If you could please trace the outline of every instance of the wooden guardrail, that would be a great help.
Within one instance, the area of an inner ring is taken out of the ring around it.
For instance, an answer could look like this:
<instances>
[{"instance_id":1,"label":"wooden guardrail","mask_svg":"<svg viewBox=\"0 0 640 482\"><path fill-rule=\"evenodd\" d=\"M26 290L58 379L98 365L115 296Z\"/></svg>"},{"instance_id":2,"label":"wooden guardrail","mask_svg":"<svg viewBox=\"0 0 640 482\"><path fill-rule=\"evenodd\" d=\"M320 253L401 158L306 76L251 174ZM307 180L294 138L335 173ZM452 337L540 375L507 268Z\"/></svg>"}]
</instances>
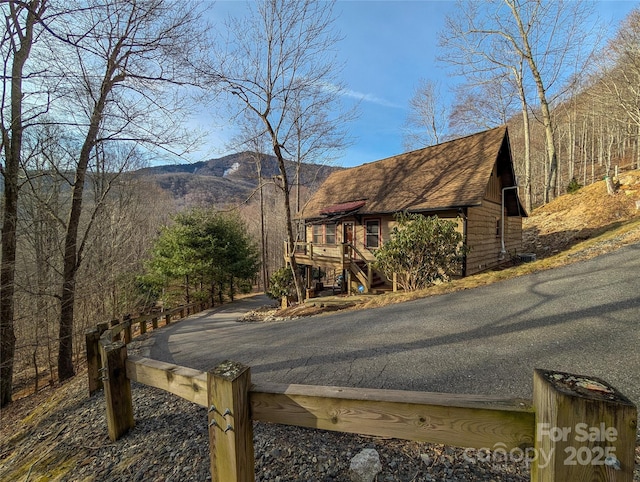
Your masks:
<instances>
[{"instance_id":1,"label":"wooden guardrail","mask_svg":"<svg viewBox=\"0 0 640 482\"><path fill-rule=\"evenodd\" d=\"M136 356L127 357L125 344L120 341L109 342L106 336L98 344L104 364L107 422L110 438L115 441L134 425L130 382L134 381L164 390L208 408L211 471L213 481L244 482L255 480L252 420L345 432L437 443L472 448L499 448L520 460L527 456L531 464L531 480L536 482L590 480L632 482L636 439L637 408L626 397L602 380L559 372L534 370L533 401L483 396L299 385L251 384L250 368L228 360L208 373Z\"/></svg>"},{"instance_id":2,"label":"wooden guardrail","mask_svg":"<svg viewBox=\"0 0 640 482\"><path fill-rule=\"evenodd\" d=\"M180 319L204 310L210 307L206 302L193 303L133 318L129 315L123 316L122 320L114 319L109 322L99 323L96 327L85 332L86 348L90 395L96 391L103 388L103 376L99 373L102 366L99 348L99 340L103 338L110 343L122 339L125 343L130 343L134 337L135 332L134 328L137 324L138 329L137 333L141 335L146 333L150 327L153 331L160 327L160 323L163 319L165 326L178 316Z\"/></svg>"}]
</instances>

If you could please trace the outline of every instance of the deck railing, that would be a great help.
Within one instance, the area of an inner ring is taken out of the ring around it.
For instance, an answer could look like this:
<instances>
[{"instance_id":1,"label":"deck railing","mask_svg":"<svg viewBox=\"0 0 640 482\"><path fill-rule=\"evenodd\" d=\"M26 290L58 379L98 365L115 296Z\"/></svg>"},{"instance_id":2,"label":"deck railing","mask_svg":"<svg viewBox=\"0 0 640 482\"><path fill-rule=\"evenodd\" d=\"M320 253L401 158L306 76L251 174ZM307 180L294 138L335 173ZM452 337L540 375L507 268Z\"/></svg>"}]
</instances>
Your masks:
<instances>
[{"instance_id":1,"label":"deck railing","mask_svg":"<svg viewBox=\"0 0 640 482\"><path fill-rule=\"evenodd\" d=\"M330 244L315 244L312 242L294 242L294 253L298 258L311 260L323 258L333 259L337 262L348 263L355 258L356 249L351 243L343 243L334 245ZM287 242L285 242L285 259L289 259L289 247ZM364 257L361 252L359 255L364 259Z\"/></svg>"},{"instance_id":2,"label":"deck railing","mask_svg":"<svg viewBox=\"0 0 640 482\"><path fill-rule=\"evenodd\" d=\"M355 276L364 288L365 292L369 292L371 290L373 278L373 269L370 261L353 243L343 243L334 245L326 244L315 244L311 242L296 242L294 245L294 251L296 258L300 263L305 264L317 263L321 265L323 263L329 263L341 270L347 270L351 275ZM289 261L289 247L287 242L285 242L285 260ZM358 262L364 263L366 268L361 267Z\"/></svg>"}]
</instances>

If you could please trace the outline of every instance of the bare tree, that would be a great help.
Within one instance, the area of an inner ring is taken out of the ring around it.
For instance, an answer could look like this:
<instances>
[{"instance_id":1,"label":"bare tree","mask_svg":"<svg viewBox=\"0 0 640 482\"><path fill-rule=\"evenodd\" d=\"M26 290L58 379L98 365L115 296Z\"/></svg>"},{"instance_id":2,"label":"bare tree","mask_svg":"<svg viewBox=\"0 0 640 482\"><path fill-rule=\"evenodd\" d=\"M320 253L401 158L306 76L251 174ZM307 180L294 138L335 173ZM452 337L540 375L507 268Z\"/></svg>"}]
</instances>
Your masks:
<instances>
[{"instance_id":1,"label":"bare tree","mask_svg":"<svg viewBox=\"0 0 640 482\"><path fill-rule=\"evenodd\" d=\"M465 99L464 108L460 110L461 102L456 105L454 120L464 119L465 113L471 110L473 117L488 120L484 127L494 127L498 120L502 123L506 123L506 118L510 113L511 98L516 94L520 101L524 136L524 175L525 204L529 210L532 204L531 187L531 173L529 112L523 67L524 59L516 53L499 33L490 30L493 19L486 20L477 4L465 4L464 14L459 16L451 16L447 18L447 29L440 34L440 44L447 52L441 56L441 60L456 66L458 73L466 77L467 83L458 89L462 92L472 92L476 94L471 99ZM476 117L475 112L479 107L485 111L484 115ZM496 108L500 109L498 116L491 116L491 112L495 112ZM469 101L474 104L475 108L468 107ZM487 106L487 99L492 99L491 105ZM505 97L509 98L508 102L501 102Z\"/></svg>"},{"instance_id":2,"label":"bare tree","mask_svg":"<svg viewBox=\"0 0 640 482\"><path fill-rule=\"evenodd\" d=\"M91 166L98 166L103 155L102 144L113 142L125 142L165 148L185 140L184 126L179 125L177 97L166 86L190 83L186 60L189 55L189 46L198 42L200 8L196 4L174 0L143 0L132 2L90 0L76 12L69 23L66 44L59 49L53 63L67 82L65 98L67 109L62 105L56 113L70 123L81 144L77 154L72 183L72 198L66 223L59 335L58 374L60 381L73 376L73 324L77 273L82 262L88 236L99 209L94 209L83 235L80 237L80 222L83 209L85 182ZM120 173L127 168L126 162L117 167ZM106 186L103 196L110 190Z\"/></svg>"},{"instance_id":3,"label":"bare tree","mask_svg":"<svg viewBox=\"0 0 640 482\"><path fill-rule=\"evenodd\" d=\"M449 110L444 102L440 84L436 81L421 79L409 103L409 113L406 120L404 142L405 150L411 150L440 143L445 137L449 120Z\"/></svg>"},{"instance_id":4,"label":"bare tree","mask_svg":"<svg viewBox=\"0 0 640 482\"><path fill-rule=\"evenodd\" d=\"M13 1L5 2L1 7L6 27L0 46L3 58L2 103L0 126L1 139L5 162L1 169L4 180L4 204L1 246L0 287L0 407L10 403L12 395L13 361L15 349L14 312L14 292L19 175L21 165L22 143L26 122L24 111L26 93L23 88L25 79L25 69L37 34L36 30L47 7L47 0L33 0L23 2ZM37 105L34 112L30 112L29 116L36 116L38 111Z\"/></svg>"},{"instance_id":5,"label":"bare tree","mask_svg":"<svg viewBox=\"0 0 640 482\"><path fill-rule=\"evenodd\" d=\"M21 189L18 241L18 268L15 282L16 294L16 315L20 322L18 341L18 351L15 358L18 367L25 367L27 356L33 370L34 391L38 390L40 371L49 373L50 381L54 380L55 369L56 335L57 322L59 318L59 301L54 287L59 287L61 266L60 250L64 231L59 214L63 211L66 199L64 178L57 169L64 168L64 164L57 161L66 155L62 129L45 124L34 126L26 140L29 147L25 151L29 168L24 173L24 184ZM16 373L19 383L26 378L23 371Z\"/></svg>"},{"instance_id":6,"label":"bare tree","mask_svg":"<svg viewBox=\"0 0 640 482\"><path fill-rule=\"evenodd\" d=\"M230 21L228 27L230 33L229 50L221 53L210 73L211 79L217 83L239 103L242 113L237 118L241 121L246 111L261 122L279 166L286 216L289 263L294 274L298 299L304 299L295 256L295 242L297 231L293 227L290 198L291 184L285 162L286 158L303 160L297 148L312 139L319 139L333 130L325 128L340 127L341 119L331 114L341 88L335 82L336 64L333 52L338 38L333 29L333 3L307 0L296 2L281 0L264 0L251 7L250 17ZM317 130L306 123L310 119L325 119L321 124L325 130Z\"/></svg>"},{"instance_id":7,"label":"bare tree","mask_svg":"<svg viewBox=\"0 0 640 482\"><path fill-rule=\"evenodd\" d=\"M517 100L511 84L498 79L494 82L488 82L476 85L466 83L455 88L455 98L451 109L449 130L453 136L457 137L492 128L498 125L506 124L516 111L513 104Z\"/></svg>"},{"instance_id":8,"label":"bare tree","mask_svg":"<svg viewBox=\"0 0 640 482\"><path fill-rule=\"evenodd\" d=\"M255 194L258 194L258 211L259 227L257 236L260 240L260 254L262 285L265 292L268 288L269 284L268 248L268 234L265 205L265 185L273 184L273 180L263 177L263 167L264 161L267 156L266 152L269 146L265 142L265 133L261 122L253 116L248 116L245 121L240 127L241 131L233 144L232 149L248 149L249 155L254 163L256 171L257 188L245 202L246 206L251 206ZM239 210L249 227L251 222L256 220L256 215L252 208Z\"/></svg>"},{"instance_id":9,"label":"bare tree","mask_svg":"<svg viewBox=\"0 0 640 482\"><path fill-rule=\"evenodd\" d=\"M599 73L599 84L601 94L596 97L601 103L607 104L608 117L617 110L611 110L612 104L616 104L620 107L625 118L636 126L636 131L640 131L640 9L635 8L620 25L615 36L607 45L605 51L607 55L601 63L604 64ZM605 93L604 98L601 92Z\"/></svg>"},{"instance_id":10,"label":"bare tree","mask_svg":"<svg viewBox=\"0 0 640 482\"><path fill-rule=\"evenodd\" d=\"M546 183L545 200L549 200L555 191L558 165L557 151L550 105L555 95L559 95L566 86L567 79L575 70L566 68L585 64L592 52L584 42L591 32L586 30L592 6L584 2L544 2L540 0L495 0L482 4L462 3L456 13L465 13L447 19L447 30L443 35L443 44L452 52L458 49L457 63L461 66L466 62L464 69L468 74L485 76L497 70L509 72L521 92L519 97L526 102L529 78L537 96L544 132L549 169ZM520 66L523 62L528 68L526 77Z\"/></svg>"}]
</instances>

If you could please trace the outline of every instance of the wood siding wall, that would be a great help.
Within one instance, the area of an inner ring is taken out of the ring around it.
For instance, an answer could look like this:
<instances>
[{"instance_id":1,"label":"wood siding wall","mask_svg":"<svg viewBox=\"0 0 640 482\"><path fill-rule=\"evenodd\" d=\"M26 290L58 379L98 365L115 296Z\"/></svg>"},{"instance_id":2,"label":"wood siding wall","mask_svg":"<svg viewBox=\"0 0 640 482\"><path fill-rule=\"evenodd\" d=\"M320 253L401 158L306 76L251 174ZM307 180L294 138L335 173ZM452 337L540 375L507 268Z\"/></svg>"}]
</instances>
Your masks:
<instances>
[{"instance_id":1,"label":"wood siding wall","mask_svg":"<svg viewBox=\"0 0 640 482\"><path fill-rule=\"evenodd\" d=\"M501 207L500 203L485 200L481 206L468 209L467 228L467 244L470 249L467 259L467 267L466 274L469 275L500 265L501 237L497 229L498 222L501 218ZM504 260L507 261L511 255L522 252L522 217L509 217L505 215L505 227L504 235L506 254Z\"/></svg>"},{"instance_id":2,"label":"wood siding wall","mask_svg":"<svg viewBox=\"0 0 640 482\"><path fill-rule=\"evenodd\" d=\"M466 243L470 248L466 264L466 275L471 275L497 266L503 262L509 260L511 255L522 252L522 217L510 217L505 215L505 231L504 235L506 254L504 260L500 260L501 238L498 228L498 222L501 218L501 203L485 199L481 206L468 208L466 232L467 236ZM365 221L371 219L378 219L381 223L381 245L390 239L391 232L396 223L392 215L376 216L364 216L360 219L350 218L344 218L337 223L336 236L336 243L340 245L343 241L343 223L352 222L354 226L354 244L357 250L364 255L367 260L371 261L375 260L374 252L365 247ZM458 213L454 211L445 211L437 213L440 218L455 221ZM307 239L312 240L312 226L307 226ZM463 221L458 219L458 229L462 234L464 230ZM322 245L314 245L314 251L319 254L322 250ZM490 195L490 186L487 194Z\"/></svg>"},{"instance_id":3,"label":"wood siding wall","mask_svg":"<svg viewBox=\"0 0 640 482\"><path fill-rule=\"evenodd\" d=\"M499 203L501 203L501 195L502 183L497 170L498 165L496 163L493 168L489 182L487 186L487 190L485 196L487 200Z\"/></svg>"},{"instance_id":4,"label":"wood siding wall","mask_svg":"<svg viewBox=\"0 0 640 482\"><path fill-rule=\"evenodd\" d=\"M365 229L366 221L372 220L376 220L380 221L380 247L390 239L393 228L398 225L393 215L370 215L355 219L354 217L344 218L337 223L336 234L336 244L340 244L344 242L344 233L343 224L348 222L353 223L354 229L354 236L353 243L356 249L369 261L375 261L374 251L365 247L366 237ZM457 222L457 228L460 233L464 233L464 224L462 219L458 217L457 211L450 210L446 211L427 213L422 213L426 216L438 215L439 218ZM310 243L313 239L313 226L306 226L306 238ZM314 250L319 253L324 246L314 243Z\"/></svg>"},{"instance_id":5,"label":"wood siding wall","mask_svg":"<svg viewBox=\"0 0 640 482\"><path fill-rule=\"evenodd\" d=\"M365 222L369 220L378 220L380 223L380 246L390 238L390 233L396 223L393 217L388 215L380 215L376 216L372 215L356 219L353 217L344 218L337 222L336 227L336 244L340 244L344 242L344 230L343 225L346 223L353 223L353 244L358 251L369 261L375 261L375 256L373 251L365 247L366 236L365 235ZM306 231L307 241L311 242L313 239L313 226L307 226ZM322 245L316 245L316 250L322 250Z\"/></svg>"}]
</instances>

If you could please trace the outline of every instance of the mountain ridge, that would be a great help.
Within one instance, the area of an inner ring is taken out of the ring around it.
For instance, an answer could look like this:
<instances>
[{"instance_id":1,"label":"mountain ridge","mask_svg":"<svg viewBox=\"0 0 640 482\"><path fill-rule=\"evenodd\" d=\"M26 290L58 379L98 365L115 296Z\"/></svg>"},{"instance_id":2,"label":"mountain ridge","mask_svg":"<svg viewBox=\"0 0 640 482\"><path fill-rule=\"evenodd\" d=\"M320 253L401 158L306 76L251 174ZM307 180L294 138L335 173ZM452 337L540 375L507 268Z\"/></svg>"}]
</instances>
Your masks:
<instances>
[{"instance_id":1,"label":"mountain ridge","mask_svg":"<svg viewBox=\"0 0 640 482\"><path fill-rule=\"evenodd\" d=\"M246 200L258 186L257 163L260 158L262 179L272 179L281 175L276 156L246 151L191 164L170 164L146 167L134 171L133 175L151 180L161 189L171 194L174 200L185 205L202 203L223 205ZM300 185L310 189L317 188L331 172L343 168L320 164L302 163L300 171ZM285 161L289 185L293 185L296 169L296 162Z\"/></svg>"}]
</instances>

